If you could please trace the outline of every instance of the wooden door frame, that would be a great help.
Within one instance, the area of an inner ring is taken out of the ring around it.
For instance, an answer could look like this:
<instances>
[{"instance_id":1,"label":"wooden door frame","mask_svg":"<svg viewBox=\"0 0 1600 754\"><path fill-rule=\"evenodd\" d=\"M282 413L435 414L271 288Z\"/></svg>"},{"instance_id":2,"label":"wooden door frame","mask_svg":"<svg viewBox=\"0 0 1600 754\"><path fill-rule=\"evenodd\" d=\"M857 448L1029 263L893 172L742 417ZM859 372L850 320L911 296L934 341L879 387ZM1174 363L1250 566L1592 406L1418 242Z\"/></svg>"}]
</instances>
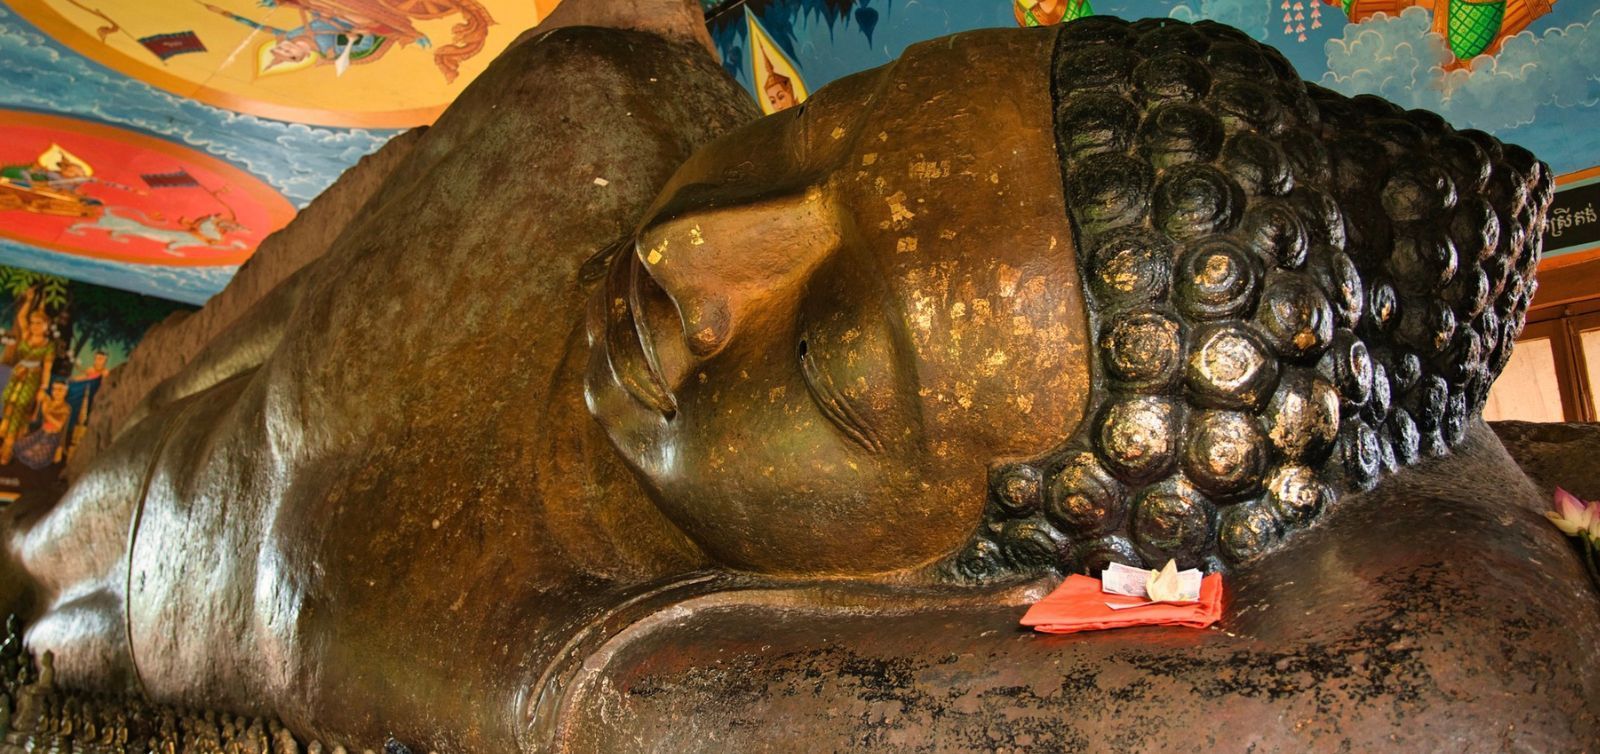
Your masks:
<instances>
[{"instance_id":1,"label":"wooden door frame","mask_svg":"<svg viewBox=\"0 0 1600 754\"><path fill-rule=\"evenodd\" d=\"M1600 331L1600 309L1587 313L1570 315L1559 320L1564 327L1572 356L1572 367L1575 373L1575 385L1579 393L1579 401L1583 410L1581 421L1600 421L1600 413L1596 407L1596 385L1589 383L1589 363L1591 359L1600 360L1600 352L1588 354L1583 347L1582 334L1587 331ZM1600 306L1600 300L1588 302Z\"/></svg>"}]
</instances>

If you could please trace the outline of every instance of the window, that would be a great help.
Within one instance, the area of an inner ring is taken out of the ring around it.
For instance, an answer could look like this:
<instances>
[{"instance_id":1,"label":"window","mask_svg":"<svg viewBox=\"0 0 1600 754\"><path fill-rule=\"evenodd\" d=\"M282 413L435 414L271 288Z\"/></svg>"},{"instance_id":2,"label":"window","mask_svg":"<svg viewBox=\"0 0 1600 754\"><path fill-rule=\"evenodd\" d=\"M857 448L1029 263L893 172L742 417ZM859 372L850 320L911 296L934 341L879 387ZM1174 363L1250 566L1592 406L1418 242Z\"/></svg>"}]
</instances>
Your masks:
<instances>
[{"instance_id":1,"label":"window","mask_svg":"<svg viewBox=\"0 0 1600 754\"><path fill-rule=\"evenodd\" d=\"M1564 371L1557 357L1556 339L1552 335L1532 333L1536 326L1529 326L1517 343L1511 358L1492 388L1482 413L1487 420L1513 419L1542 422L1561 422L1567 420L1566 402L1562 400L1560 374Z\"/></svg>"},{"instance_id":2,"label":"window","mask_svg":"<svg viewBox=\"0 0 1600 754\"><path fill-rule=\"evenodd\" d=\"M1505 369L1492 388L1483 412L1485 419L1554 422L1600 421L1600 310L1600 258L1540 271L1540 286L1524 330Z\"/></svg>"}]
</instances>

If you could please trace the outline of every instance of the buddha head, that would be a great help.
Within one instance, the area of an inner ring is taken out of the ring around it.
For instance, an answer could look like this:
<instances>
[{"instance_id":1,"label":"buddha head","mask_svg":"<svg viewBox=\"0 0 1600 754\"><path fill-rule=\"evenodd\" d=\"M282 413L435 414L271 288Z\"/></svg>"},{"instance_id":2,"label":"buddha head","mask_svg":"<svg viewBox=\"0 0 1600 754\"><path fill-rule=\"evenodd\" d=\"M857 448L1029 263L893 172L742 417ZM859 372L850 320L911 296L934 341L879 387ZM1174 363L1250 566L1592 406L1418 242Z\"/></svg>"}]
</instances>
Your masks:
<instances>
[{"instance_id":1,"label":"buddha head","mask_svg":"<svg viewBox=\"0 0 1600 754\"><path fill-rule=\"evenodd\" d=\"M612 255L590 311L589 408L668 517L722 564L759 572L821 576L929 572L962 582L1098 568L1109 562L1230 568L1283 545L1347 494L1461 441L1521 327L1552 184L1547 169L1524 150L1372 97L1348 98L1304 83L1280 54L1223 25L1095 17L1046 30L968 33L910 48L897 63L834 82L800 105L724 136L681 166L629 243Z\"/></svg>"}]
</instances>

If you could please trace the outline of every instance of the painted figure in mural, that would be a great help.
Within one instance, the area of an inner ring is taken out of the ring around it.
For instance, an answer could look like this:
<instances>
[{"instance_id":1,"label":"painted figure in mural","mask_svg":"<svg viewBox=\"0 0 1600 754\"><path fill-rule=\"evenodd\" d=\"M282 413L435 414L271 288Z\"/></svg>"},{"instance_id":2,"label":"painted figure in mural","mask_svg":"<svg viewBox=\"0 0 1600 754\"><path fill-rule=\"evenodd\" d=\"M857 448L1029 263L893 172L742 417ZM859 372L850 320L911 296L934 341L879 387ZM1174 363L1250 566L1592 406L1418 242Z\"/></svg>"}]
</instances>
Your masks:
<instances>
[{"instance_id":1,"label":"painted figure in mural","mask_svg":"<svg viewBox=\"0 0 1600 754\"><path fill-rule=\"evenodd\" d=\"M14 184L28 188L41 187L63 192L75 192L92 181L92 168L85 162L58 145L53 145L38 157L31 166L11 165L0 168L0 176Z\"/></svg>"},{"instance_id":2,"label":"painted figure in mural","mask_svg":"<svg viewBox=\"0 0 1600 754\"><path fill-rule=\"evenodd\" d=\"M39 425L37 429L23 436L15 442L14 455L17 460L32 469L42 469L60 461L65 429L71 412L71 407L68 401L68 383L58 380L52 383L36 409Z\"/></svg>"},{"instance_id":3,"label":"painted figure in mural","mask_svg":"<svg viewBox=\"0 0 1600 754\"><path fill-rule=\"evenodd\" d=\"M746 51L751 79L758 103L763 113L772 114L786 110L805 101L809 92L794 62L775 41L748 5L743 10L747 30Z\"/></svg>"},{"instance_id":4,"label":"painted figure in mural","mask_svg":"<svg viewBox=\"0 0 1600 754\"><path fill-rule=\"evenodd\" d=\"M36 406L46 398L45 386L50 385L57 344L51 336L51 322L38 288L30 288L23 295L1 360L13 367L0 398L0 466L10 463L15 443L34 418Z\"/></svg>"},{"instance_id":5,"label":"painted figure in mural","mask_svg":"<svg viewBox=\"0 0 1600 754\"><path fill-rule=\"evenodd\" d=\"M102 213L104 204L100 199L82 193L82 189L96 182L118 189L131 190L125 186L95 178L91 165L56 144L52 144L31 164L0 166L0 210L13 209L49 214L84 217L95 217Z\"/></svg>"},{"instance_id":6,"label":"painted figure in mural","mask_svg":"<svg viewBox=\"0 0 1600 754\"><path fill-rule=\"evenodd\" d=\"M64 459L69 461L78 449L87 431L93 410L95 399L99 392L109 371L108 365L109 355L103 350L96 350L91 357L90 365L72 377L69 384L78 389L80 396L77 404L79 408L76 417L69 417L72 427L71 436L65 439Z\"/></svg>"},{"instance_id":7,"label":"painted figure in mural","mask_svg":"<svg viewBox=\"0 0 1600 754\"><path fill-rule=\"evenodd\" d=\"M102 379L107 373L108 353L102 350L97 350L92 354L90 366L72 377L72 382L91 382Z\"/></svg>"},{"instance_id":8,"label":"painted figure in mural","mask_svg":"<svg viewBox=\"0 0 1600 754\"><path fill-rule=\"evenodd\" d=\"M273 27L211 4L204 4L207 9L255 29L274 34L275 40L267 51L270 60L264 64L263 73L283 65L296 65L312 61L318 64L333 64L341 76L349 65L372 62L380 58L390 46L415 44L422 48L433 48L433 42L413 24L414 19L432 19L460 13L466 20L454 28L454 43L435 52L435 63L448 82L457 76L460 62L471 57L482 49L489 25L495 23L487 11L475 0L453 0L437 3L421 3L402 0L267 0L262 4L268 8L293 8L299 13L301 24L290 28Z\"/></svg>"},{"instance_id":9,"label":"painted figure in mural","mask_svg":"<svg viewBox=\"0 0 1600 754\"><path fill-rule=\"evenodd\" d=\"M769 107L768 112L776 112L788 109L796 104L795 92L792 82L788 77L777 71L771 57L763 51L763 58L767 75L763 87L763 93Z\"/></svg>"},{"instance_id":10,"label":"painted figure in mural","mask_svg":"<svg viewBox=\"0 0 1600 754\"><path fill-rule=\"evenodd\" d=\"M1600 687L1600 665L1501 637L1566 632L1587 647L1600 626L1568 622L1597 605L1566 542L1534 510L1542 501L1475 415L1524 322L1552 178L1530 153L1424 113L1308 86L1277 52L1226 26L1097 18L1044 29L975 31L910 47L895 64L839 80L798 107L755 121L752 104L703 51L646 34L586 28L530 37L469 88L340 240L162 385L66 496L8 508L6 551L33 597L29 646L53 652L62 681L170 703L281 714L295 730L358 750L388 735L437 751L704 749L842 750L884 734L992 747L997 734L1180 750L1245 729L1266 749L1302 750L1352 736L1362 750L1414 735L1426 751L1508 724L1561 750L1595 739L1582 690ZM1169 560L1232 574L1227 632L1130 632L1072 644L1015 637L1016 606L1066 573ZM1532 688L1578 689L1575 702L1530 703ZM885 721L886 697L910 723Z\"/></svg>"},{"instance_id":11,"label":"painted figure in mural","mask_svg":"<svg viewBox=\"0 0 1600 754\"><path fill-rule=\"evenodd\" d=\"M248 228L225 213L210 213L193 219L179 218L175 226L161 221L138 209L114 207L107 209L91 222L81 221L70 226L66 231L79 236L91 230L104 231L113 241L124 242L130 239L145 239L161 244L164 253L183 258L189 250L223 250L248 248L248 244L241 239L227 237L231 233L248 232Z\"/></svg>"}]
</instances>

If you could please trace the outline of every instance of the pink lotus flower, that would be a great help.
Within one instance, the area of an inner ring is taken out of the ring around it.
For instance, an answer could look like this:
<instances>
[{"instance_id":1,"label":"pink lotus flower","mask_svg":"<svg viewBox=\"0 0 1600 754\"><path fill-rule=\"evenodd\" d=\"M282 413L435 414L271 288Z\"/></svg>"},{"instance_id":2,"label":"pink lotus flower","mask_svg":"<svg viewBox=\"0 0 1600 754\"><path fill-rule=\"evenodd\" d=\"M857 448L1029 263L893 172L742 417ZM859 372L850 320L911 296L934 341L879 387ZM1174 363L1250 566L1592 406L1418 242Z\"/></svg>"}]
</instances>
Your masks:
<instances>
[{"instance_id":1,"label":"pink lotus flower","mask_svg":"<svg viewBox=\"0 0 1600 754\"><path fill-rule=\"evenodd\" d=\"M1545 512L1545 516L1565 534L1569 536L1588 536L1600 543L1600 527L1595 526L1600 520L1600 501L1586 503L1562 488L1556 487L1554 498L1553 510Z\"/></svg>"},{"instance_id":2,"label":"pink lotus flower","mask_svg":"<svg viewBox=\"0 0 1600 754\"><path fill-rule=\"evenodd\" d=\"M1566 535L1576 538L1582 552L1585 566L1592 581L1600 587L1600 500L1586 502L1557 486L1551 511L1545 512L1545 516Z\"/></svg>"}]
</instances>

